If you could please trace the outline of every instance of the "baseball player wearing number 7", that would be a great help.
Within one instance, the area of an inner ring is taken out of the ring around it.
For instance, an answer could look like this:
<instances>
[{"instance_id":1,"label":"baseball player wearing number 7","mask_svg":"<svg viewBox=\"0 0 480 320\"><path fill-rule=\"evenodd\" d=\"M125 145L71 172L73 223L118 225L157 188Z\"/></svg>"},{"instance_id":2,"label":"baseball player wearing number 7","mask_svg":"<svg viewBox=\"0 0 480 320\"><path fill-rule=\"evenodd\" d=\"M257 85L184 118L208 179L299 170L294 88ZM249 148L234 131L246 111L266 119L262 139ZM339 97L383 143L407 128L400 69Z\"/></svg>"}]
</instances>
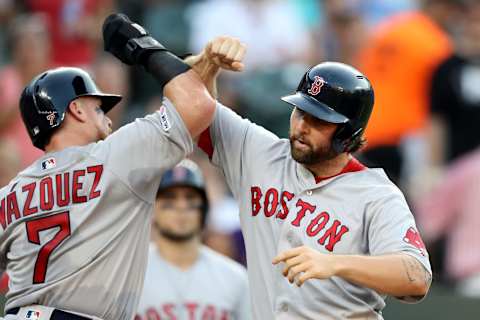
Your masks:
<instances>
[{"instance_id":1,"label":"baseball player wearing number 7","mask_svg":"<svg viewBox=\"0 0 480 320\"><path fill-rule=\"evenodd\" d=\"M295 93L281 99L294 106L291 116L289 139L281 139L218 103L213 123L200 137L198 144L208 154L213 164L222 168L228 184L240 205L240 218L246 245L249 281L254 319L381 319L387 294L412 303L418 301L427 294L431 280L431 270L426 250L416 228L413 216L400 190L388 179L383 170L367 168L351 155L366 142L363 136L374 102L373 88L367 78L355 69L342 63L324 62L309 69L303 76ZM209 89L214 88L216 73L221 66L218 58L212 53L207 60L193 68L210 71L201 76ZM238 46L229 39L220 49L230 57L234 57Z\"/></svg>"},{"instance_id":2,"label":"baseball player wearing number 7","mask_svg":"<svg viewBox=\"0 0 480 320\"><path fill-rule=\"evenodd\" d=\"M6 306L6 319L34 319L38 320L89 319L132 320L141 294L147 257L151 218L157 192L163 172L173 167L193 149L192 140L208 126L213 117L215 103L198 75L185 63L170 53L139 26L131 22L126 16L116 14L107 18L104 25L105 48L127 64L143 65L158 81L167 99L157 112L127 125L111 134L111 122L105 114L119 102L121 97L100 92L86 71L76 68L60 68L47 71L37 76L23 91L20 101L21 114L34 145L46 153L0 190L0 269L6 270L10 278ZM194 101L189 98L192 93L196 97Z\"/></svg>"}]
</instances>

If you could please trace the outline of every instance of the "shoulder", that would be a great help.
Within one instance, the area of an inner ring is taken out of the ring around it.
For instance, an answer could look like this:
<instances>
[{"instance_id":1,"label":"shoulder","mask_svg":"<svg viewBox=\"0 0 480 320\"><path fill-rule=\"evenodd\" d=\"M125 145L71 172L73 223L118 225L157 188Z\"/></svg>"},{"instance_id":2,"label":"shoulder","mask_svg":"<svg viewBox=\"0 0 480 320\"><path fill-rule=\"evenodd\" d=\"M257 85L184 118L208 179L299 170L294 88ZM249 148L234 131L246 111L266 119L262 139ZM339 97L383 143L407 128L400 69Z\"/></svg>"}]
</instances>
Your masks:
<instances>
[{"instance_id":1,"label":"shoulder","mask_svg":"<svg viewBox=\"0 0 480 320\"><path fill-rule=\"evenodd\" d=\"M201 253L202 257L207 264L212 267L212 270L217 270L220 272L225 273L226 276L232 276L235 278L246 279L246 270L244 266L233 260L205 246L201 246Z\"/></svg>"},{"instance_id":2,"label":"shoulder","mask_svg":"<svg viewBox=\"0 0 480 320\"><path fill-rule=\"evenodd\" d=\"M367 168L363 170L345 175L344 184L351 186L352 189L355 189L354 193L366 202L378 201L388 197L399 197L403 198L403 195L399 188L390 180L383 169L379 168Z\"/></svg>"}]
</instances>

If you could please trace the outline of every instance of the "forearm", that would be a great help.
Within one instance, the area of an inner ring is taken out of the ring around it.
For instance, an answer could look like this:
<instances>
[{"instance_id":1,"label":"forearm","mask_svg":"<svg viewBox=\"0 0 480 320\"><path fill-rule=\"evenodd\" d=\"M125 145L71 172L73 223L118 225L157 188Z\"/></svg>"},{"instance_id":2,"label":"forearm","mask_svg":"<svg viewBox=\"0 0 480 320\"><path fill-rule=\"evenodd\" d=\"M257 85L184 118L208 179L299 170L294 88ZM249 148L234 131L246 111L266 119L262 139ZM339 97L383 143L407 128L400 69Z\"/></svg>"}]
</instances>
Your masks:
<instances>
[{"instance_id":1,"label":"forearm","mask_svg":"<svg viewBox=\"0 0 480 320\"><path fill-rule=\"evenodd\" d=\"M163 91L164 96L168 98L175 107L185 123L190 132L191 136L195 138L203 132L211 123L213 119L215 111L215 100L211 97L201 79L192 69L185 73L178 75L166 84Z\"/></svg>"},{"instance_id":2,"label":"forearm","mask_svg":"<svg viewBox=\"0 0 480 320\"><path fill-rule=\"evenodd\" d=\"M220 70L220 67L209 61L205 56L201 54L201 55L192 56L188 57L184 60L187 64L191 66L194 71L198 74L211 96L215 99L218 97L216 81Z\"/></svg>"},{"instance_id":3,"label":"forearm","mask_svg":"<svg viewBox=\"0 0 480 320\"><path fill-rule=\"evenodd\" d=\"M431 281L431 277L429 273L418 260L411 256L404 254L395 254L397 255L373 256L343 255L336 256L338 263L336 275L356 284L370 288L382 293L397 297L411 297L417 300L427 294Z\"/></svg>"},{"instance_id":4,"label":"forearm","mask_svg":"<svg viewBox=\"0 0 480 320\"><path fill-rule=\"evenodd\" d=\"M199 75L194 71L187 64L171 53L166 51L153 52L145 64L145 69L156 78L163 90L163 95L169 99L175 107L182 118L192 137L195 138L207 128L213 119L215 108L215 102L208 92Z\"/></svg>"}]
</instances>

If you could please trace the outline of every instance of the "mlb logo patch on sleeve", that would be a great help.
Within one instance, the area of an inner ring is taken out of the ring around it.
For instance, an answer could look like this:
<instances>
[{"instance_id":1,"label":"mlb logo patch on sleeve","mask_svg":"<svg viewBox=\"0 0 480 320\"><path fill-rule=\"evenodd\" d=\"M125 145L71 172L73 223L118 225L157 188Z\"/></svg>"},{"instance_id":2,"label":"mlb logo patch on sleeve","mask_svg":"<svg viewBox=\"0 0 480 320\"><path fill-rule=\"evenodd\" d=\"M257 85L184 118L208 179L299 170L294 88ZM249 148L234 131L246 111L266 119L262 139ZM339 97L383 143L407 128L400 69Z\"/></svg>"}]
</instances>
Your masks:
<instances>
[{"instance_id":1,"label":"mlb logo patch on sleeve","mask_svg":"<svg viewBox=\"0 0 480 320\"><path fill-rule=\"evenodd\" d=\"M41 164L42 170L47 170L55 167L56 165L56 159L54 158L48 158L44 160L43 160Z\"/></svg>"},{"instance_id":2,"label":"mlb logo patch on sleeve","mask_svg":"<svg viewBox=\"0 0 480 320\"><path fill-rule=\"evenodd\" d=\"M40 318L40 312L38 311L29 310L29 312L28 310L25 316L25 319L32 320L39 320Z\"/></svg>"}]
</instances>

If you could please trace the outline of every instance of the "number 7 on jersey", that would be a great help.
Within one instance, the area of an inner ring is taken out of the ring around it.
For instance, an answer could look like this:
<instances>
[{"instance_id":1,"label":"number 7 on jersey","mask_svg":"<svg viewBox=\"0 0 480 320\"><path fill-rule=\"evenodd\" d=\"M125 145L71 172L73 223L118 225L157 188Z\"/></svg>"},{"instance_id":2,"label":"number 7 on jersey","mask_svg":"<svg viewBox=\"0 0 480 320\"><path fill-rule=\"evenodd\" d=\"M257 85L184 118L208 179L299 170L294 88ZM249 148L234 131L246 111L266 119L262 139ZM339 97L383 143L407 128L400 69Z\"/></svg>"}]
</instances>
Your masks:
<instances>
[{"instance_id":1,"label":"number 7 on jersey","mask_svg":"<svg viewBox=\"0 0 480 320\"><path fill-rule=\"evenodd\" d=\"M51 240L47 242L40 248L35 264L33 278L33 283L36 284L43 283L45 280L48 262L50 255L56 247L60 245L71 233L70 224L69 211L60 213L32 220L26 222L27 237L29 241L34 244L41 245L40 240L40 232L55 228L60 228Z\"/></svg>"}]
</instances>

